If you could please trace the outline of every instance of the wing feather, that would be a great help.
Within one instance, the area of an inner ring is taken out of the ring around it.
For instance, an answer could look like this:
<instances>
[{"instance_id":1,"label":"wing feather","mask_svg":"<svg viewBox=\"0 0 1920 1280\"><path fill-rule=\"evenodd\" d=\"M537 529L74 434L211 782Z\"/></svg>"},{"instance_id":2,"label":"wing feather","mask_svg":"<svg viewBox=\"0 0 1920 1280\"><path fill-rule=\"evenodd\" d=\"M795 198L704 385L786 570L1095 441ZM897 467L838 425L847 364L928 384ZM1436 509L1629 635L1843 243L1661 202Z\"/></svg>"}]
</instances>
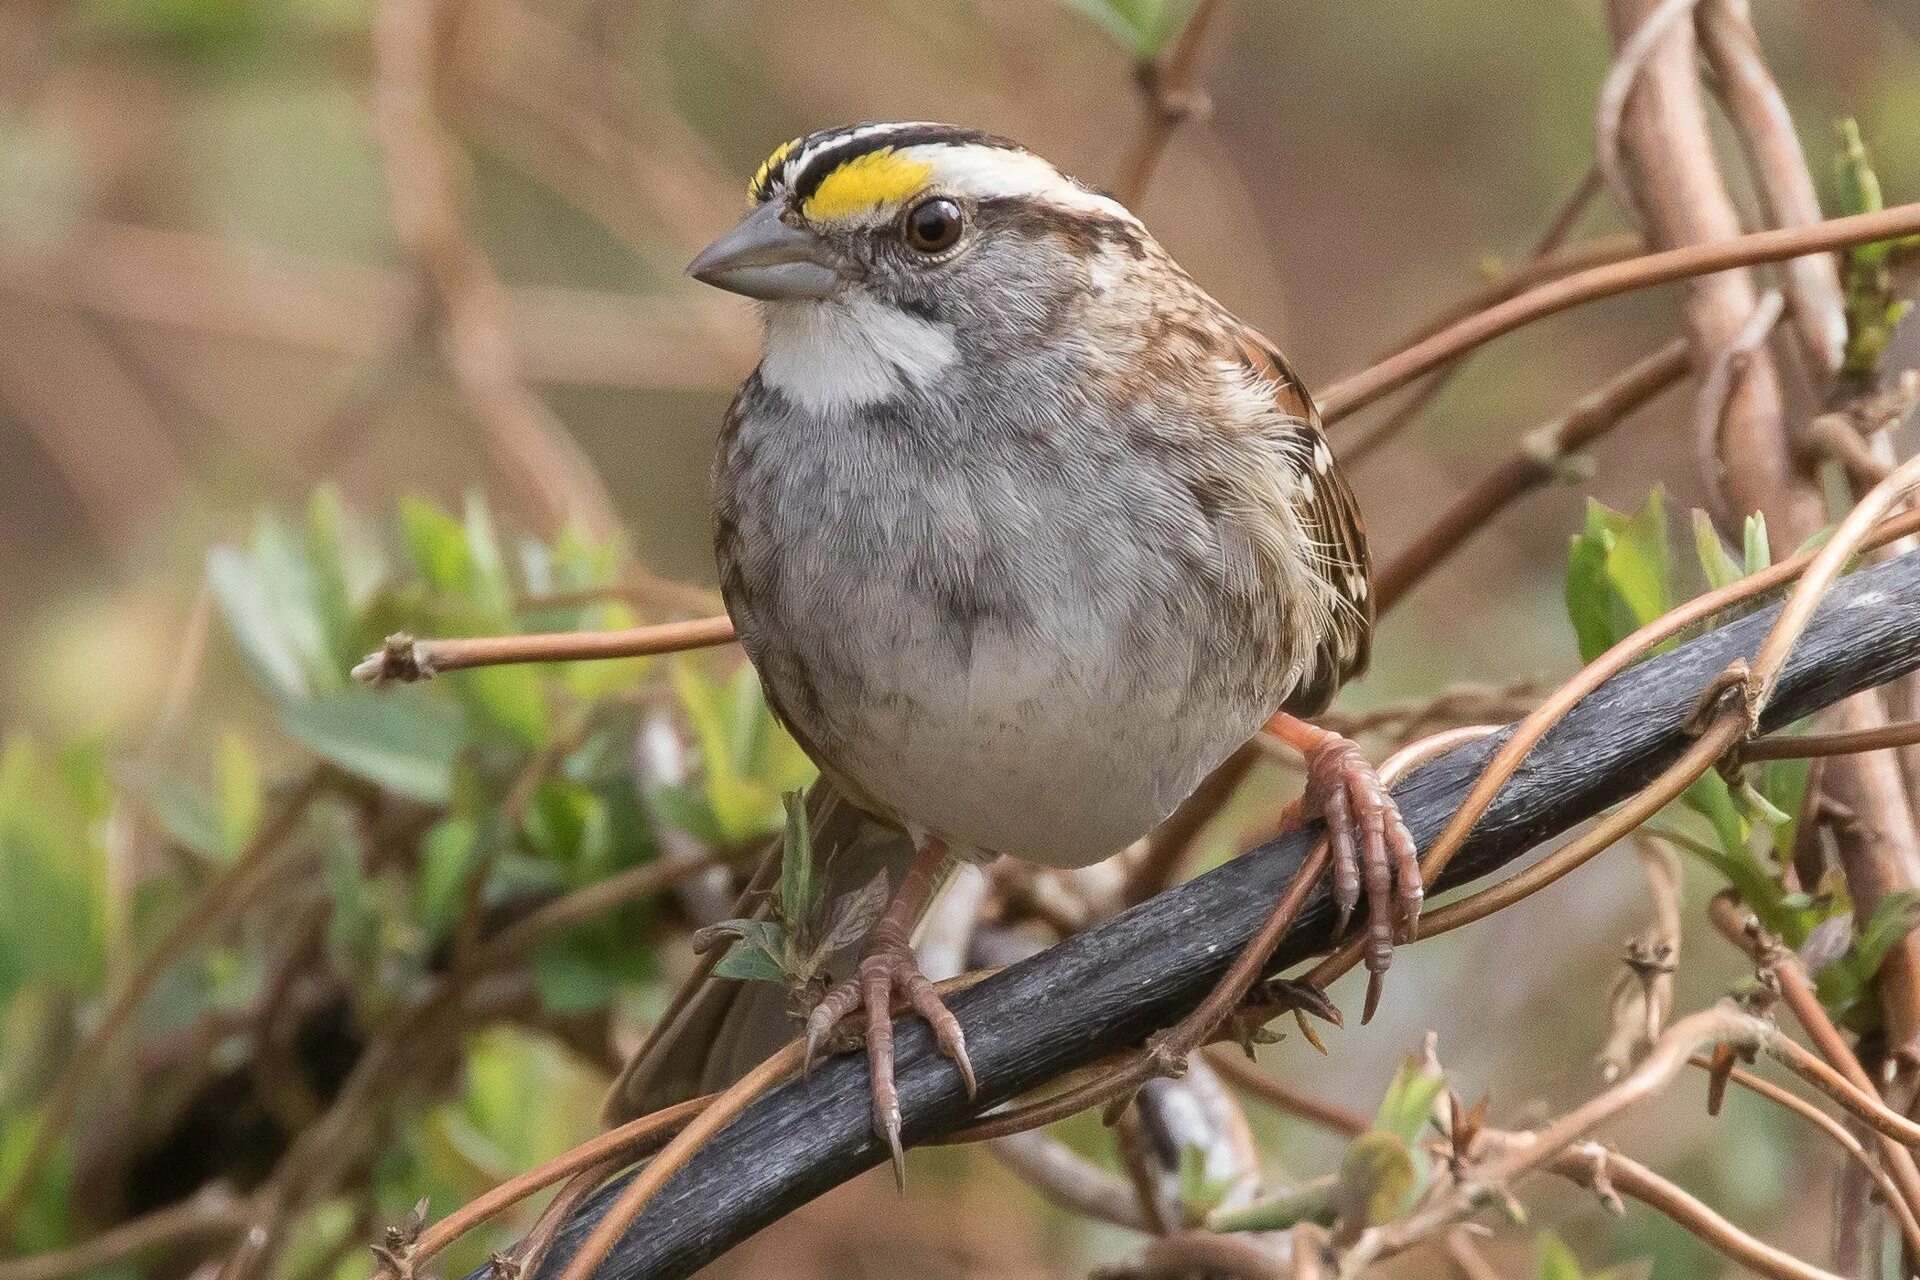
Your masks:
<instances>
[{"instance_id":1,"label":"wing feather","mask_svg":"<svg viewBox=\"0 0 1920 1280\"><path fill-rule=\"evenodd\" d=\"M1371 564L1365 527L1355 496L1333 457L1317 408L1301 380L1273 346L1252 330L1243 328L1236 338L1241 362L1273 388L1274 406L1298 434L1294 448L1307 481L1293 498L1296 519L1316 551L1316 567L1330 587L1337 602L1324 635L1318 640L1312 678L1290 696L1284 709L1297 714L1312 714L1324 709L1340 686L1363 673L1369 661L1374 616L1370 578Z\"/></svg>"}]
</instances>

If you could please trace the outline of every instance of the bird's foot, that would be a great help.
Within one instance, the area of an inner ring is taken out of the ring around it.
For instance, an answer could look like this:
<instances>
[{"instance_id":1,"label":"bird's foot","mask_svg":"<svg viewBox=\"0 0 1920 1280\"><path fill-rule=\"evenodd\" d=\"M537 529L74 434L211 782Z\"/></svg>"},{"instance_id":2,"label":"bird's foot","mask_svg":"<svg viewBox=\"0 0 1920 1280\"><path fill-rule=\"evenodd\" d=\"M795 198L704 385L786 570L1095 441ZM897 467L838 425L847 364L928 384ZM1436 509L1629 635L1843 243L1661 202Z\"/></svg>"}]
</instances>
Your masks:
<instances>
[{"instance_id":1,"label":"bird's foot","mask_svg":"<svg viewBox=\"0 0 1920 1280\"><path fill-rule=\"evenodd\" d=\"M904 1155L901 1142L901 1112L894 1077L892 1011L896 994L928 1023L942 1052L957 1067L970 1098L977 1088L960 1024L919 967L916 957L904 940L876 937L852 978L830 990L808 1015L805 1031L805 1059L808 1065L842 1020L859 1007L866 1014L865 1040L870 1068L873 1128L890 1149L897 1181L904 1187Z\"/></svg>"},{"instance_id":2,"label":"bird's foot","mask_svg":"<svg viewBox=\"0 0 1920 1280\"><path fill-rule=\"evenodd\" d=\"M1424 891L1417 850L1396 805L1375 770L1354 741L1287 716L1276 716L1269 729L1302 753L1307 771L1305 809L1322 818L1327 830L1332 862L1334 900L1340 915L1336 932L1343 933L1363 895L1367 904L1366 965L1371 975L1363 1019L1370 1020L1379 1000L1382 977L1390 965L1395 944L1411 940L1417 927Z\"/></svg>"}]
</instances>

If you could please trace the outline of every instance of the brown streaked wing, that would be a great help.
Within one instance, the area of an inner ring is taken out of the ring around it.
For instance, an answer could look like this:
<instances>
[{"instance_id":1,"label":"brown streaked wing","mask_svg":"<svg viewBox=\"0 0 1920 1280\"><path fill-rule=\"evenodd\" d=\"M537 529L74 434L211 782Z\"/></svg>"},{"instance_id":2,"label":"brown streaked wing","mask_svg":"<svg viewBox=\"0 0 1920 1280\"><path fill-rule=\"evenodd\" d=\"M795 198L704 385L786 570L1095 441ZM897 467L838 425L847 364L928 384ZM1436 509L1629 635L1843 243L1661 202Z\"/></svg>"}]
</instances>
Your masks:
<instances>
[{"instance_id":1,"label":"brown streaked wing","mask_svg":"<svg viewBox=\"0 0 1920 1280\"><path fill-rule=\"evenodd\" d=\"M1353 608L1338 611L1328 634L1320 639L1313 682L1294 692L1283 709L1296 714L1313 714L1324 709L1340 686L1363 673L1369 661L1373 618L1369 552L1364 522L1352 490L1332 456L1314 400L1281 354L1259 334L1243 326L1235 336L1241 360L1275 386L1275 408L1300 424L1303 437L1302 459L1312 479L1312 498L1296 508L1303 525L1319 547L1326 579ZM1315 462L1325 458L1324 469Z\"/></svg>"}]
</instances>

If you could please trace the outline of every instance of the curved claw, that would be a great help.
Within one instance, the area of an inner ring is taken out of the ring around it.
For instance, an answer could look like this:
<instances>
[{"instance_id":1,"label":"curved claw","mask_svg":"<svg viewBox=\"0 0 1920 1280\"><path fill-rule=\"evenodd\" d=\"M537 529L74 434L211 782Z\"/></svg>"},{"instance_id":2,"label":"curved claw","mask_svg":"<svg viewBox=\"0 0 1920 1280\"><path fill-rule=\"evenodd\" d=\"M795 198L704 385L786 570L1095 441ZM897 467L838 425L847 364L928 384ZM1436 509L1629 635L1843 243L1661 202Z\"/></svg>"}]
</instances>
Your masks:
<instances>
[{"instance_id":1,"label":"curved claw","mask_svg":"<svg viewBox=\"0 0 1920 1280\"><path fill-rule=\"evenodd\" d=\"M1333 897L1339 910L1338 933L1344 933L1354 905L1364 896L1367 906L1366 963L1371 975L1363 1022L1370 1019L1381 995L1381 976L1390 967L1394 946L1415 937L1424 894L1417 848L1392 798L1356 744L1347 739L1302 725L1300 731L1309 737L1303 746L1308 772L1307 804L1325 820L1333 866Z\"/></svg>"},{"instance_id":2,"label":"curved claw","mask_svg":"<svg viewBox=\"0 0 1920 1280\"><path fill-rule=\"evenodd\" d=\"M905 944L882 941L861 961L854 976L831 990L807 1016L803 1063L808 1064L836 1026L858 1005L866 1014L865 1040L870 1071L874 1133L888 1145L898 1184L904 1189L905 1169L901 1132L902 1118L895 1083L892 1008L896 992L905 996L912 1009L930 1025L941 1052L953 1062L971 1099L978 1087L966 1049L964 1034L958 1022L925 975L921 973L912 951Z\"/></svg>"}]
</instances>

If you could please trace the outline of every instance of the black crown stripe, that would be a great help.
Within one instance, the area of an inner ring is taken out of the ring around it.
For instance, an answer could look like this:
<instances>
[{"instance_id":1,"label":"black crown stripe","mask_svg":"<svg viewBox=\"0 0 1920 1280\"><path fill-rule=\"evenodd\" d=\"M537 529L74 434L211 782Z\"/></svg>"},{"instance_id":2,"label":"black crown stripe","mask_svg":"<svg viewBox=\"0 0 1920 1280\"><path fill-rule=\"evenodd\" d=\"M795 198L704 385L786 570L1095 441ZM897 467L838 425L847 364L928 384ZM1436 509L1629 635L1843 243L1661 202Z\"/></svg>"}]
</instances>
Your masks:
<instances>
[{"instance_id":1,"label":"black crown stripe","mask_svg":"<svg viewBox=\"0 0 1920 1280\"><path fill-rule=\"evenodd\" d=\"M1025 151L1018 143L980 130L933 124L884 129L858 137L849 136L870 125L858 124L820 131L802 140L768 178L758 197L763 201L784 181L802 202L816 192L829 174L842 165L862 155L889 148L900 148L924 145L982 145L1014 151ZM792 172L793 163L804 157L806 166L799 173Z\"/></svg>"}]
</instances>

